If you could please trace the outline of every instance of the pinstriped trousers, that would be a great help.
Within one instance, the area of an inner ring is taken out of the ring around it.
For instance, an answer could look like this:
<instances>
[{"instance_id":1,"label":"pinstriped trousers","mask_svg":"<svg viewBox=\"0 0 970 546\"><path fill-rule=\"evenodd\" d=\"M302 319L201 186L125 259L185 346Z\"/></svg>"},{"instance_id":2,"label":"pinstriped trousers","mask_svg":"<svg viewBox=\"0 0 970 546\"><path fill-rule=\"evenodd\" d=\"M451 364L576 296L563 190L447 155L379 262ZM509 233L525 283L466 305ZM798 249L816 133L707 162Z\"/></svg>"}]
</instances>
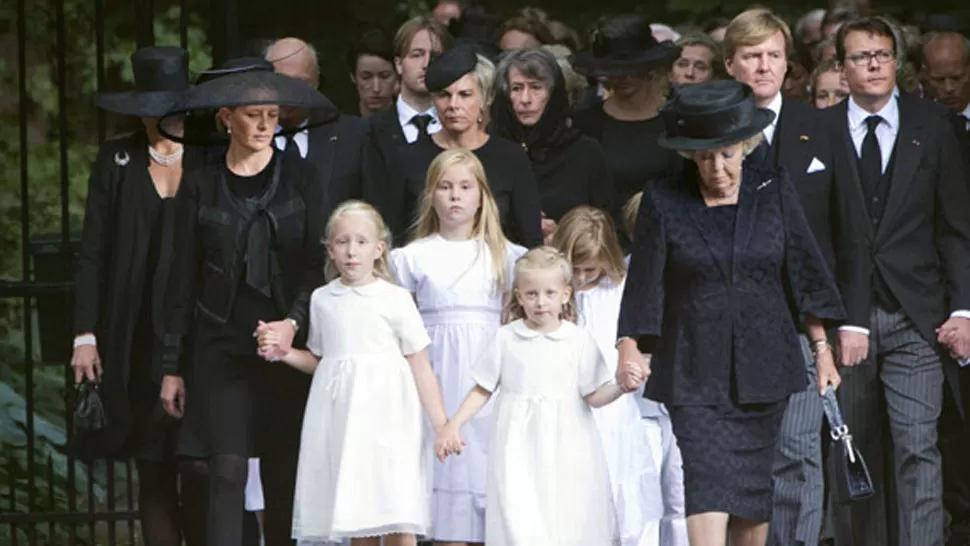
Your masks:
<instances>
[{"instance_id":1,"label":"pinstriped trousers","mask_svg":"<svg viewBox=\"0 0 970 546\"><path fill-rule=\"evenodd\" d=\"M807 389L790 397L780 430L773 470L773 504L767 546L817 545L822 524L825 487L824 482L821 434L824 412L816 385L816 369L808 341L805 336L800 336L806 365Z\"/></svg>"},{"instance_id":2,"label":"pinstriped trousers","mask_svg":"<svg viewBox=\"0 0 970 546\"><path fill-rule=\"evenodd\" d=\"M842 369L843 382L838 392L842 413L856 444L869 464L876 494L864 501L841 505L833 503L837 546L942 546L944 542L944 520L941 457L937 444L937 422L941 413L944 377L940 357L932 345L922 337L914 324L902 311L889 312L877 306L871 311L869 353L866 361L854 367ZM895 486L887 480L890 463ZM895 519L896 533L890 533L889 523ZM890 541L890 534L898 534L898 541ZM896 514L889 514L894 505Z\"/></svg>"}]
</instances>

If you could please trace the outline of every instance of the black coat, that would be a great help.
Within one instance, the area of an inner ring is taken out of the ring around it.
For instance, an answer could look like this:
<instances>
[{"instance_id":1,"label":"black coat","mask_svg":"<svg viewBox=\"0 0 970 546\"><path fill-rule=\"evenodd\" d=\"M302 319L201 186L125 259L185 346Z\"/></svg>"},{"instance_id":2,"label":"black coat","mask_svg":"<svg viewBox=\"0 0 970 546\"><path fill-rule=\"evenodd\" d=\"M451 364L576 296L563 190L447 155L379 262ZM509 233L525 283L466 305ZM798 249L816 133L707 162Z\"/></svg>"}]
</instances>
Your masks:
<instances>
[{"instance_id":1,"label":"black coat","mask_svg":"<svg viewBox=\"0 0 970 546\"><path fill-rule=\"evenodd\" d=\"M400 207L391 200L392 189L402 188L406 182L403 162L408 143L398 119L398 112L396 107L378 112L366 120L362 138L361 151L361 197L380 212L388 226L401 226L407 221L397 217L401 212Z\"/></svg>"},{"instance_id":2,"label":"black coat","mask_svg":"<svg viewBox=\"0 0 970 546\"><path fill-rule=\"evenodd\" d=\"M922 336L933 346L937 346L935 329L955 310L970 310L970 188L966 160L951 123L936 105L915 97L901 96L898 100L900 124L894 152L895 160L883 216L877 229L873 228L858 172L857 157L848 127L847 101L819 113L833 148L833 169L842 228L837 247L837 278L848 312L847 324L868 328L873 297L872 277L877 267L905 313L914 323ZM950 363L943 368L951 385L956 385L954 364Z\"/></svg>"},{"instance_id":3,"label":"black coat","mask_svg":"<svg viewBox=\"0 0 970 546\"><path fill-rule=\"evenodd\" d=\"M696 168L688 168L686 178L665 179L647 187L640 207L629 273L623 296L617 336L640 338L643 350L652 354L652 374L647 389L647 397L673 406L765 403L776 402L805 389L804 358L796 330L803 317L812 314L833 326L845 316L834 281L809 228L792 183L782 171L747 168L743 171L733 237L733 257L729 265L716 258L717 226L713 225L698 187Z\"/></svg>"},{"instance_id":4,"label":"black coat","mask_svg":"<svg viewBox=\"0 0 970 546\"><path fill-rule=\"evenodd\" d=\"M135 375L149 377L159 386L164 372L158 356L164 329L163 307L155 304L149 309L142 309L145 282L151 279L151 302L163 302L166 297L172 260L172 200L163 200L157 222L161 223L161 242L155 272L148 271L151 248L152 226L145 225L144 194L155 191L149 172L148 140L142 131L132 135L103 142L91 173L86 201L83 232L76 272L75 333L93 332L96 336L103 369L101 392L107 414L108 429L103 447L105 454L114 454L125 442L133 424L147 416L133 414L129 383L134 366L148 366L152 370L134 370ZM156 336L151 347L133 347L136 327L147 315ZM202 159L201 150L186 147L183 163L185 172ZM136 351L147 360L135 362L131 359Z\"/></svg>"},{"instance_id":5,"label":"black coat","mask_svg":"<svg viewBox=\"0 0 970 546\"><path fill-rule=\"evenodd\" d=\"M220 173L225 167L225 156L212 154L204 166L187 174L176 198L176 244L170 295L166 303L166 331L162 361L165 366L177 368L184 357L183 344L192 330L196 313L203 313L216 323L228 323L231 317L246 255L253 252L270 252L278 261L278 273L271 279L271 291L278 315L266 317L266 321L292 318L299 324L301 336L306 334L311 292L324 283L325 250L323 240L332 205L325 185L319 183L320 177L310 162L289 160L290 154L280 155L276 158L281 164L280 186L271 203L274 229L271 248L247 249L245 255L240 252L241 238L236 215L221 205L229 191Z\"/></svg>"},{"instance_id":6,"label":"black coat","mask_svg":"<svg viewBox=\"0 0 970 546\"><path fill-rule=\"evenodd\" d=\"M321 125L312 126L308 131L308 150L306 160L312 162L321 183L326 189L330 202L336 205L347 199L362 199L362 144L366 125L365 121L355 116L341 115L334 120Z\"/></svg>"}]
</instances>

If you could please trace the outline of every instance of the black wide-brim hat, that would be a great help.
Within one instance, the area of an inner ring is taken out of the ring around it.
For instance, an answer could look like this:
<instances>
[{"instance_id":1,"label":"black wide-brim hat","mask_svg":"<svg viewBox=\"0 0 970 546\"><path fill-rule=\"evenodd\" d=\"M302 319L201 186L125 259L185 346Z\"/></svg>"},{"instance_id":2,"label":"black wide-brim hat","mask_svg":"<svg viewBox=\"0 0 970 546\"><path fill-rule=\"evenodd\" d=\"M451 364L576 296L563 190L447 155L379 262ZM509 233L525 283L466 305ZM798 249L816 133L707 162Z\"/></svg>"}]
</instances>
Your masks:
<instances>
[{"instance_id":1,"label":"black wide-brim hat","mask_svg":"<svg viewBox=\"0 0 970 546\"><path fill-rule=\"evenodd\" d=\"M673 97L660 109L659 113L665 127L665 134L658 138L658 143L661 147L674 150L705 150L727 146L753 138L774 121L775 114L770 110L756 107L753 90L745 84L732 80L720 80L685 86L676 90Z\"/></svg>"},{"instance_id":2,"label":"black wide-brim hat","mask_svg":"<svg viewBox=\"0 0 970 546\"><path fill-rule=\"evenodd\" d=\"M211 118L213 111L223 108L234 108L244 106L270 105L294 108L307 111L309 119L316 123L326 122L339 115L339 111L331 101L317 90L301 80L274 72L272 64L262 58L243 58L228 61L221 67L203 72L200 76L198 84L183 94L180 101L168 111L159 124L160 132L166 137L178 142L186 142L194 139L181 133L181 120L187 116L203 116ZM301 130L295 129L281 134L287 134ZM198 145L206 142L190 142Z\"/></svg>"},{"instance_id":3,"label":"black wide-brim hat","mask_svg":"<svg viewBox=\"0 0 970 546\"><path fill-rule=\"evenodd\" d=\"M135 88L133 91L103 93L98 95L96 102L97 106L104 110L128 116L149 117L161 117L170 111L178 102L189 87L188 54L183 48L173 46L153 46L139 49L130 56Z\"/></svg>"},{"instance_id":4,"label":"black wide-brim hat","mask_svg":"<svg viewBox=\"0 0 970 546\"><path fill-rule=\"evenodd\" d=\"M656 68L669 68L680 56L681 48L672 42L658 42L653 34L648 21L640 16L626 15L616 17L596 30L589 51L574 53L569 60L573 69L580 74L591 77L604 77L646 73Z\"/></svg>"}]
</instances>

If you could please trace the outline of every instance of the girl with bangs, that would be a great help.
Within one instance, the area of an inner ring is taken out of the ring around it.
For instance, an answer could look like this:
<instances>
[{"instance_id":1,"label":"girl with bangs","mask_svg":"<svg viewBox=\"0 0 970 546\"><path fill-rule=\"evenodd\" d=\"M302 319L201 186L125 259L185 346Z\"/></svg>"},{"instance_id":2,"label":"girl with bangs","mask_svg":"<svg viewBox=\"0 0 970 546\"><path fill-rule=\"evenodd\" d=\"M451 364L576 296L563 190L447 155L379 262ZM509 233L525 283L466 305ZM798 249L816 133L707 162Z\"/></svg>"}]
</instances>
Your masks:
<instances>
[{"instance_id":1,"label":"girl with bangs","mask_svg":"<svg viewBox=\"0 0 970 546\"><path fill-rule=\"evenodd\" d=\"M618 534L622 545L687 545L683 507L681 458L672 434L669 418L660 404L643 398L642 391L637 395L621 397L617 402L592 410L602 440L610 476L618 526ZM552 244L571 262L578 323L591 333L614 375L617 352L614 344L627 269L612 220L606 213L594 207L579 206L562 216Z\"/></svg>"},{"instance_id":2,"label":"girl with bangs","mask_svg":"<svg viewBox=\"0 0 970 546\"><path fill-rule=\"evenodd\" d=\"M391 265L398 282L413 294L432 342L430 348L432 365L441 385L446 411L450 416L457 410L464 396L475 384L470 367L499 328L502 306L510 289L513 263L527 250L508 241L502 230L497 206L479 159L470 150L459 148L440 153L429 167L413 242L391 252ZM451 543L483 543L485 538L486 472L491 410L489 406L467 425L468 447L463 456L436 465L434 476L433 514L435 541Z\"/></svg>"}]
</instances>

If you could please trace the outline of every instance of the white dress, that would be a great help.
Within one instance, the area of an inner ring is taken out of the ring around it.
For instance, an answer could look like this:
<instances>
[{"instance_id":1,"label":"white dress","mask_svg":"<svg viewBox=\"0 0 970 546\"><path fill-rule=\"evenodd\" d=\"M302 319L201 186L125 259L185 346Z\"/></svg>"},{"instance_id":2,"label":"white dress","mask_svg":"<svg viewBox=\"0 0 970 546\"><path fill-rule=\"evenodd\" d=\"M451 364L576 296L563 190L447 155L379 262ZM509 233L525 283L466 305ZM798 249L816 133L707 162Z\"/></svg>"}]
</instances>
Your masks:
<instances>
[{"instance_id":1,"label":"white dress","mask_svg":"<svg viewBox=\"0 0 970 546\"><path fill-rule=\"evenodd\" d=\"M659 443L660 432L650 427L648 422L641 418L641 412L634 393L621 396L618 400L604 407L592 409L600 432L609 470L618 521L618 533L624 546L640 544L647 522L660 519L663 514L661 492L656 484L660 466L660 459L651 447L654 439ZM585 327L594 337L611 373L615 375L618 357L615 345L620 306L625 280L618 284L604 278L599 284L587 290L577 291L575 295L580 325Z\"/></svg>"},{"instance_id":2,"label":"white dress","mask_svg":"<svg viewBox=\"0 0 970 546\"><path fill-rule=\"evenodd\" d=\"M594 339L586 330L566 321L554 332L542 333L530 329L521 321L515 321L499 329L493 341L475 366L475 379L480 386L492 392L499 386L489 458L486 542L488 546L617 546L615 516L607 467L598 430L585 397L613 378Z\"/></svg>"},{"instance_id":3,"label":"white dress","mask_svg":"<svg viewBox=\"0 0 970 546\"><path fill-rule=\"evenodd\" d=\"M427 347L430 342L410 293L381 279L361 287L348 287L338 279L312 292L307 348L322 358L313 376L303 424L294 506L293 536L301 544L319 544L348 538L404 533L426 536L430 530L430 486L433 443L410 367L403 355L413 354Z\"/></svg>"},{"instance_id":4,"label":"white dress","mask_svg":"<svg viewBox=\"0 0 970 546\"><path fill-rule=\"evenodd\" d=\"M488 247L478 240L448 241L436 234L413 242L391 252L391 265L398 282L413 294L432 342L428 352L442 391L446 413L452 417L474 384L470 369L499 328L503 293L496 289L496 280ZM433 535L436 540L450 542L483 542L485 537L486 484L488 441L491 429L491 402L463 427L467 443L462 455L450 457L443 463L435 460L433 487ZM515 260L526 252L525 248L509 243L506 248L506 279L510 286Z\"/></svg>"}]
</instances>

